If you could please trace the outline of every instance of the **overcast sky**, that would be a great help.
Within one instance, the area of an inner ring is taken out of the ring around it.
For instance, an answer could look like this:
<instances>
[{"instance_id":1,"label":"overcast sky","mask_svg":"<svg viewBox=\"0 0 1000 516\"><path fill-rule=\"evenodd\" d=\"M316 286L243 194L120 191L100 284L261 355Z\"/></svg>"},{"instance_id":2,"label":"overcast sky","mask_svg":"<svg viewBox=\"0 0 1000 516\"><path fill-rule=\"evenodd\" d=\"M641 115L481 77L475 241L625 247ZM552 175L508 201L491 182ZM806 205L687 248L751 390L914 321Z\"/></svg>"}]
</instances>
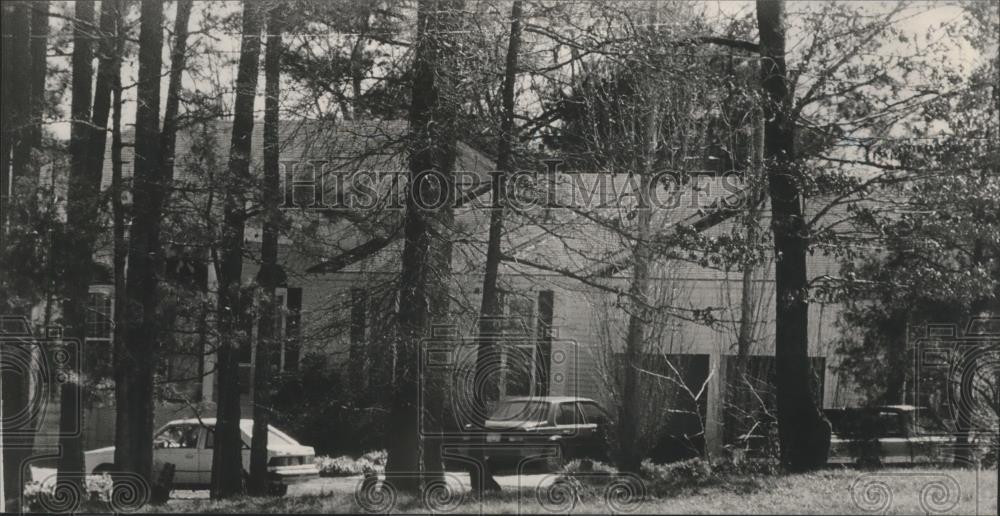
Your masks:
<instances>
[{"instance_id":1,"label":"overcast sky","mask_svg":"<svg viewBox=\"0 0 1000 516\"><path fill-rule=\"evenodd\" d=\"M942 23L960 19L962 15L962 8L950 2L918 2L914 8L911 16L901 23L900 27L905 33L916 36L922 36ZM202 34L193 35L209 49L196 58L218 62L238 55L239 39L237 35L213 33L211 39ZM754 5L752 1L717 1L702 3L707 16L736 16L753 12ZM211 8L215 14L239 10L239 2L195 2L190 25L192 32L201 29L205 9ZM967 45L952 46L947 61L964 63L966 72L971 70L980 62L980 55ZM860 15L874 15L888 10L892 7L889 2L854 2ZM215 66L216 73L214 79L231 90L235 79L235 64L225 67ZM126 102L123 113L123 124L132 125L135 117L135 88L125 91ZM821 2L807 1L793 1L788 4L789 16L816 8ZM69 138L69 125L65 119L51 120L48 127L58 138ZM125 84L135 83L137 75L135 56L124 64L123 77ZM52 3L51 10L71 15L74 2L58 1ZM261 75L255 109L259 118L263 109L263 78ZM50 64L69 69L69 57L50 57ZM165 10L165 20L172 26L175 13L175 2L170 2ZM190 73L184 73L184 87L192 89L198 86ZM51 17L53 32L66 23L63 19ZM161 102L165 102L167 79L164 75L161 85ZM169 48L165 37L164 52L164 66L169 65ZM789 48L794 52L794 42L799 39L799 35L789 34ZM227 106L231 106L233 100L228 96L223 100ZM63 106L63 115L68 117L68 106ZM898 50L903 51L904 44L897 42ZM68 102L68 92L63 99Z\"/></svg>"}]
</instances>

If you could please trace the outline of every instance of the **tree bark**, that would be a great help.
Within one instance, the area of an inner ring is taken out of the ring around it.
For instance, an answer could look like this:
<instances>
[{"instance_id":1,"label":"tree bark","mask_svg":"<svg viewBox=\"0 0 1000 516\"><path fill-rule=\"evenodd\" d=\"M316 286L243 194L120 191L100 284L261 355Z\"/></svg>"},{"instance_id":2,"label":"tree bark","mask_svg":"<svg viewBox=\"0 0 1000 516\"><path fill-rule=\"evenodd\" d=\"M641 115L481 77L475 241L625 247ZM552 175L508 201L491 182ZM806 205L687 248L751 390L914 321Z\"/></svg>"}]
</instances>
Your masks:
<instances>
[{"instance_id":1,"label":"tree bark","mask_svg":"<svg viewBox=\"0 0 1000 516\"><path fill-rule=\"evenodd\" d=\"M263 187L264 215L261 255L261 267L257 280L259 285L261 305L253 377L253 425L250 464L250 493L258 496L267 494L268 488L267 456L268 428L271 407L270 396L271 359L274 349L275 329L275 290L278 285L278 245L281 199L279 169L280 154L279 125L280 75L284 5L280 4L270 10L267 25L267 37L264 69L265 77L264 150L264 183Z\"/></svg>"},{"instance_id":2,"label":"tree bark","mask_svg":"<svg viewBox=\"0 0 1000 516\"><path fill-rule=\"evenodd\" d=\"M125 209L122 196L125 192L122 180L122 150L123 146L121 126L122 106L122 84L120 72L113 79L112 145L111 152L112 170L110 192L112 212L114 298L114 328L125 328L126 292L125 264L128 251L125 232ZM113 331L113 338L116 412L116 429L114 440L116 449L129 449L131 439L126 431L129 425L128 418L128 381L125 339L122 331ZM119 36L117 40L119 57L123 51L124 31L119 31Z\"/></svg>"},{"instance_id":3,"label":"tree bark","mask_svg":"<svg viewBox=\"0 0 1000 516\"><path fill-rule=\"evenodd\" d=\"M189 20L194 0L179 0L177 4L177 10L174 29L174 44L172 48L166 103L161 134L161 145L164 171L164 175L172 181L174 174L174 167L176 135L178 126L178 115L182 74L185 68Z\"/></svg>"},{"instance_id":4,"label":"tree bark","mask_svg":"<svg viewBox=\"0 0 1000 516\"><path fill-rule=\"evenodd\" d=\"M404 226L405 239L400 277L399 340L396 345L395 376L390 406L387 474L402 475L392 483L399 491L416 492L420 483L422 439L420 425L421 409L418 405L417 393L421 386L417 375L420 343L427 335L432 315L431 297L433 268L432 233L440 206L435 206L445 192L441 188L450 188L456 153L456 130L453 104L457 100L448 97L448 76L455 71L447 69L443 62L452 49L449 32L449 18L460 16L461 0L421 0L418 4L418 20L409 121L410 126L409 188L407 193Z\"/></svg>"},{"instance_id":5,"label":"tree bark","mask_svg":"<svg viewBox=\"0 0 1000 516\"><path fill-rule=\"evenodd\" d=\"M801 172L795 165L794 121L789 118L793 101L786 73L784 1L758 0L756 8L760 35L761 69L761 83L764 94L764 155L772 213L772 228L774 240L776 305L776 337L775 348L778 424L782 463L789 471L805 471L825 465L829 449L830 427L813 398L812 375L808 352L808 314L806 257L808 232L803 215L802 200L798 183Z\"/></svg>"},{"instance_id":6,"label":"tree bark","mask_svg":"<svg viewBox=\"0 0 1000 516\"><path fill-rule=\"evenodd\" d=\"M0 247L6 243L7 215L13 180L27 176L32 169L30 165L32 142L30 137L35 123L30 106L32 95L30 80L32 63L29 59L30 21L30 5L27 1L3 5L4 66L3 127L3 169L0 177ZM17 414L26 409L29 403L29 388L28 377L15 371L3 371L0 380L0 395L5 422L2 429L2 459L4 505L0 505L0 509L9 510L16 509L23 489L21 469L24 460L31 455L31 428L14 428L9 425L18 419ZM16 306L14 313L27 313L27 306ZM3 354L9 350L0 350Z\"/></svg>"},{"instance_id":7,"label":"tree bark","mask_svg":"<svg viewBox=\"0 0 1000 516\"><path fill-rule=\"evenodd\" d=\"M502 102L503 106L497 152L497 170L492 173L491 190L492 196L486 260L478 327L477 351L473 385L477 388L472 394L473 414L478 420L472 422L476 428L481 429L487 417L489 408L499 397L498 386L494 378L498 359L496 348L501 328L502 307L499 300L498 271L502 253L501 245L504 217L504 203L507 177L512 171L513 145L516 140L514 119L515 99L515 86L521 37L522 1L516 0L512 3L511 18L511 30L505 62ZM499 491L500 487L494 478L488 464L482 463L484 475L480 479L479 468L470 468L470 481L473 491Z\"/></svg>"},{"instance_id":8,"label":"tree bark","mask_svg":"<svg viewBox=\"0 0 1000 516\"><path fill-rule=\"evenodd\" d=\"M625 471L638 473L642 459L645 454L645 446L641 443L643 403L639 391L639 372L642 367L649 315L650 265L652 261L652 254L649 245L651 234L652 208L651 204L653 168L658 142L658 123L659 113L657 100L650 95L651 106L642 136L646 146L645 155L641 157L639 173L639 189L636 196L636 234L633 249L633 275L629 289L631 305L625 345L624 370L620 440L621 454L618 466ZM650 13L650 26L656 27L657 13L654 6Z\"/></svg>"},{"instance_id":9,"label":"tree bark","mask_svg":"<svg viewBox=\"0 0 1000 516\"><path fill-rule=\"evenodd\" d=\"M40 149L42 140L42 121L46 104L45 93L47 70L47 51L49 6L48 0L41 0L32 3L30 55L31 53L31 110L32 126L30 132L30 141L33 148Z\"/></svg>"},{"instance_id":10,"label":"tree bark","mask_svg":"<svg viewBox=\"0 0 1000 516\"><path fill-rule=\"evenodd\" d=\"M94 132L89 125L91 121L93 67L94 5L92 1L76 2L73 38L71 97L71 132L69 145L70 163L66 211L67 230L63 246L67 269L64 301L62 305L62 322L65 334L83 344L86 334L86 316L94 240L96 236L98 211L96 206L101 177L94 178L89 165L89 148ZM60 440L61 453L58 463L58 481L81 486L84 463L82 445L78 432L82 427L82 408L78 403L82 392L83 371L66 371L68 380L60 385L61 398L60 411ZM75 346L71 346L69 352L76 357L78 352ZM71 359L70 364L75 363L77 359Z\"/></svg>"},{"instance_id":11,"label":"tree bark","mask_svg":"<svg viewBox=\"0 0 1000 516\"><path fill-rule=\"evenodd\" d=\"M13 39L7 42L12 48L13 76L14 86L12 90L11 103L5 107L13 112L13 141L11 169L11 177L15 179L26 175L30 169L31 148L33 147L32 90L31 85L32 81L30 43L30 33L31 9L30 2L16 2L13 17Z\"/></svg>"},{"instance_id":12,"label":"tree bark","mask_svg":"<svg viewBox=\"0 0 1000 516\"><path fill-rule=\"evenodd\" d=\"M154 398L153 387L156 362L159 354L160 328L158 321L158 272L162 267L163 255L160 243L160 222L165 194L165 179L161 159L159 122L160 80L162 61L162 38L163 4L158 0L143 0L141 6L138 63L137 104L135 128L135 156L133 180L133 217L128 243L128 272L126 281L124 366L128 372L126 381L127 411L126 425L118 430L127 436L128 447L115 447L115 461L120 468L137 474L148 481L152 472L152 443Z\"/></svg>"},{"instance_id":13,"label":"tree bark","mask_svg":"<svg viewBox=\"0 0 1000 516\"><path fill-rule=\"evenodd\" d=\"M257 85L261 40L261 24L260 7L257 1L245 0L243 4L242 35L228 173L225 183L224 218L218 293L219 322L218 375L219 394L211 486L212 499L228 498L240 494L243 488L242 443L239 425L240 419L239 354L238 347L249 335L240 329L241 299L242 258L246 217L246 192L251 186L250 167L253 121L253 108Z\"/></svg>"},{"instance_id":14,"label":"tree bark","mask_svg":"<svg viewBox=\"0 0 1000 516\"><path fill-rule=\"evenodd\" d=\"M15 132L15 125L13 121L13 113L11 109L0 109L0 246L5 246L11 175L10 171L12 150ZM14 80L13 45L0 45L2 74L0 72L0 103L5 107L13 105L12 99L15 86ZM9 2L1 4L2 14L0 23L3 41L12 41L16 6L15 2Z\"/></svg>"}]
</instances>

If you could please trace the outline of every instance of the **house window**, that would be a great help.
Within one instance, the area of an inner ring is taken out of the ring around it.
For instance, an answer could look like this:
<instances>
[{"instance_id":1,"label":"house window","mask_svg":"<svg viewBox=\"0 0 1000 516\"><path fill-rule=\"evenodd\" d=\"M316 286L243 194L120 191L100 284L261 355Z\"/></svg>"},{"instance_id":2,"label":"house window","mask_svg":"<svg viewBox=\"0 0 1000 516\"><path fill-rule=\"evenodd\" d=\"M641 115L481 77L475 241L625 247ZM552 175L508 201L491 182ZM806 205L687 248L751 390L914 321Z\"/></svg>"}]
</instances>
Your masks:
<instances>
[{"instance_id":1,"label":"house window","mask_svg":"<svg viewBox=\"0 0 1000 516\"><path fill-rule=\"evenodd\" d=\"M88 304L85 321L85 344L82 358L84 371L93 379L109 378L113 377L113 347L112 343L113 333L113 296L109 290L92 288L88 296Z\"/></svg>"},{"instance_id":2,"label":"house window","mask_svg":"<svg viewBox=\"0 0 1000 516\"><path fill-rule=\"evenodd\" d=\"M535 301L532 297L522 294L508 293L504 296L505 316L506 323L504 328L503 351L501 358L503 372L500 389L501 396L523 396L532 394L536 368L535 340L533 330L534 325Z\"/></svg>"},{"instance_id":3,"label":"house window","mask_svg":"<svg viewBox=\"0 0 1000 516\"><path fill-rule=\"evenodd\" d=\"M112 338L113 320L112 315L112 296L106 292L90 292L88 300L88 308L86 320L86 338L88 342L110 341Z\"/></svg>"},{"instance_id":4,"label":"house window","mask_svg":"<svg viewBox=\"0 0 1000 516\"><path fill-rule=\"evenodd\" d=\"M298 332L300 318L301 288L276 288L274 302L274 342L272 350L271 363L279 372L292 371L297 370L299 350L299 337ZM247 317L251 324L249 341L241 345L239 356L240 378L241 392L249 395L251 388L253 364L255 359L259 337L259 317L255 317L251 320Z\"/></svg>"}]
</instances>

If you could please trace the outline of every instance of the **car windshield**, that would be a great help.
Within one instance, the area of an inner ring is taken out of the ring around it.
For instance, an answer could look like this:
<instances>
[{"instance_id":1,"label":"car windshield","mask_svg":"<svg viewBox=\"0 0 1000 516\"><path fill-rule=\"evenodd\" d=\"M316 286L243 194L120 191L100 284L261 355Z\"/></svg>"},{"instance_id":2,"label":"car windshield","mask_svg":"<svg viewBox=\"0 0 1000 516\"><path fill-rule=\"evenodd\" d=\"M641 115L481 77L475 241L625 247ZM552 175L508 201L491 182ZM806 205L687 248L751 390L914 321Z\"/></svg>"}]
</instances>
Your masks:
<instances>
[{"instance_id":1,"label":"car windshield","mask_svg":"<svg viewBox=\"0 0 1000 516\"><path fill-rule=\"evenodd\" d=\"M268 444L291 445L299 445L296 441L273 426L269 425ZM241 424L241 430L247 437L252 436L253 426L252 421L243 421Z\"/></svg>"},{"instance_id":2,"label":"car windshield","mask_svg":"<svg viewBox=\"0 0 1000 516\"><path fill-rule=\"evenodd\" d=\"M927 409L920 409L917 414L917 430L922 434L944 434L951 433L947 425L938 415Z\"/></svg>"},{"instance_id":3,"label":"car windshield","mask_svg":"<svg viewBox=\"0 0 1000 516\"><path fill-rule=\"evenodd\" d=\"M845 410L827 410L826 415L831 423L833 432L843 437L861 438L898 437L905 435L905 427L903 414L896 412L859 409L847 409Z\"/></svg>"},{"instance_id":4,"label":"car windshield","mask_svg":"<svg viewBox=\"0 0 1000 516\"><path fill-rule=\"evenodd\" d=\"M494 410L490 418L491 420L502 421L544 421L547 419L548 407L548 403L542 401L526 400L509 400L500 402Z\"/></svg>"}]
</instances>

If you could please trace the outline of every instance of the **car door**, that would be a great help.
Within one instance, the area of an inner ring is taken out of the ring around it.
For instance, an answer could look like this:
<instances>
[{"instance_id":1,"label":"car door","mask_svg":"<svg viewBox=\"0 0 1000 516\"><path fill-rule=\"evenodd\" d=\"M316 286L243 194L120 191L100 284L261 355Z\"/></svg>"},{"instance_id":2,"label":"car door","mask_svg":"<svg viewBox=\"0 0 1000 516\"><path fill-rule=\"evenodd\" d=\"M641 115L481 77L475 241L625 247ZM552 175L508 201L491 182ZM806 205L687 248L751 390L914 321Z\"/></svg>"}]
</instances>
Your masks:
<instances>
[{"instance_id":1,"label":"car door","mask_svg":"<svg viewBox=\"0 0 1000 516\"><path fill-rule=\"evenodd\" d=\"M214 442L215 438L214 427L208 426L204 426L204 445L199 451L199 461L200 483L208 486L211 482L211 477L213 464ZM248 462L249 446L241 432L241 438L243 441L242 447L243 469L248 470Z\"/></svg>"},{"instance_id":2,"label":"car door","mask_svg":"<svg viewBox=\"0 0 1000 516\"><path fill-rule=\"evenodd\" d=\"M939 418L925 409L921 409L912 414L910 421L911 432L910 436L912 461L916 463L936 463L945 462L950 459L948 452L952 447L954 440L954 435Z\"/></svg>"},{"instance_id":3,"label":"car door","mask_svg":"<svg viewBox=\"0 0 1000 516\"><path fill-rule=\"evenodd\" d=\"M174 483L181 485L198 483L199 474L199 456L200 426L193 424L172 424L162 429L154 438L154 460L163 463L171 463L175 466Z\"/></svg>"},{"instance_id":4,"label":"car door","mask_svg":"<svg viewBox=\"0 0 1000 516\"><path fill-rule=\"evenodd\" d=\"M577 408L575 403L571 402L557 404L555 415L555 432L559 437L559 441L564 459L571 459L576 457L579 443L577 433Z\"/></svg>"},{"instance_id":5,"label":"car door","mask_svg":"<svg viewBox=\"0 0 1000 516\"><path fill-rule=\"evenodd\" d=\"M896 411L886 411L882 410L878 415L880 459L883 464L908 463L912 461L910 442L905 423L904 414Z\"/></svg>"},{"instance_id":6,"label":"car door","mask_svg":"<svg viewBox=\"0 0 1000 516\"><path fill-rule=\"evenodd\" d=\"M590 434L586 442L586 451L583 453L588 457L600 460L607 460L607 442L610 420L606 413L595 402L580 402L579 404L587 425L587 429Z\"/></svg>"}]
</instances>

